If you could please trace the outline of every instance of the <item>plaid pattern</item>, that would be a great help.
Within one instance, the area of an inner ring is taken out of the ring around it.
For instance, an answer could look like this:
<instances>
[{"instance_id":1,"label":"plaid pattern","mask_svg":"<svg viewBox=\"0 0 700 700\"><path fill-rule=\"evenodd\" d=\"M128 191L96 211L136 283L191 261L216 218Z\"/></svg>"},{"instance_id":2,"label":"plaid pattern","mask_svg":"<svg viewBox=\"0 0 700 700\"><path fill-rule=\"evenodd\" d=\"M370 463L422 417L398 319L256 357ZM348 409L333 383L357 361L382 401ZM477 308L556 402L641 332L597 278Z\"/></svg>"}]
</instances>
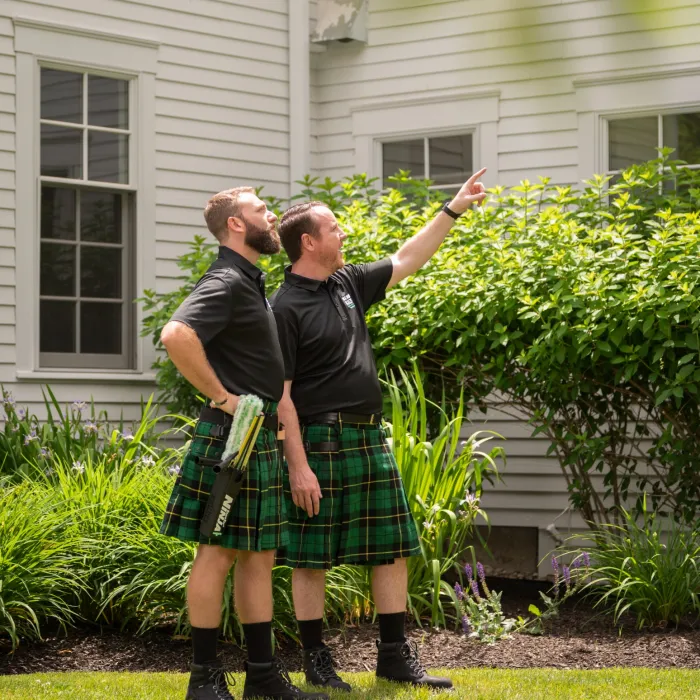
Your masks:
<instances>
[{"instance_id":1,"label":"plaid pattern","mask_svg":"<svg viewBox=\"0 0 700 700\"><path fill-rule=\"evenodd\" d=\"M312 518L292 501L288 473L284 470L284 485L289 521L289 546L280 555L280 560L295 568L328 569L338 564L375 565L392 563L395 559L413 556L421 552L416 525L410 512L398 468L381 426L343 424L342 429L333 425L306 425L302 431L309 465L318 478L322 493L319 514ZM339 442L339 452L316 452L313 446L326 442Z\"/></svg>"},{"instance_id":2,"label":"plaid pattern","mask_svg":"<svg viewBox=\"0 0 700 700\"><path fill-rule=\"evenodd\" d=\"M273 550L287 543L286 511L282 490L282 467L276 437L273 431L265 428L261 429L248 465L247 476L239 494L232 506L227 523L220 536L207 538L201 535L199 528L209 494L215 479L215 473L211 467L196 465L194 456L218 459L223 453L227 436L211 437L210 430L215 427L212 423L199 421L171 495L160 529L161 533L186 541L217 545L236 550L255 551Z\"/></svg>"}]
</instances>

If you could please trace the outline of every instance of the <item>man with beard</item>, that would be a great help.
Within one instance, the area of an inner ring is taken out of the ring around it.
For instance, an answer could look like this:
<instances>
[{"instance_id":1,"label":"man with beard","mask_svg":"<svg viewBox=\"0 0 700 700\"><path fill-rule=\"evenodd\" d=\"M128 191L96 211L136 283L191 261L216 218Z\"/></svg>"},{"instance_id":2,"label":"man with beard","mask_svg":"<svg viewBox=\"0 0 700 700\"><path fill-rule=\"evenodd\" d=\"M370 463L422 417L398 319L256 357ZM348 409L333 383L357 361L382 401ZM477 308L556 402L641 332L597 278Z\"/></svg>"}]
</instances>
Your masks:
<instances>
[{"instance_id":1,"label":"man with beard","mask_svg":"<svg viewBox=\"0 0 700 700\"><path fill-rule=\"evenodd\" d=\"M281 459L278 449L277 404L283 393L283 365L274 318L265 296L264 275L255 265L261 254L275 254L281 249L274 216L250 187L242 187L220 192L209 200L204 212L207 227L220 243L218 257L162 330L161 340L177 369L210 402L200 413L191 443L167 507L160 533L199 544L186 592L192 629L193 661L186 700L231 700L226 673L217 659L217 645L225 581L235 560L234 596L248 651L244 697L292 698L324 698L328 696L304 694L292 684L286 671L272 653L272 571L276 549L287 542L286 508L283 501ZM221 458L239 397L244 394L254 394L264 401L265 421L257 439L239 495L233 503L221 534L211 538L200 534L200 525L216 475L212 467Z\"/></svg>"},{"instance_id":2,"label":"man with beard","mask_svg":"<svg viewBox=\"0 0 700 700\"><path fill-rule=\"evenodd\" d=\"M290 542L284 554L287 564L294 568L292 583L294 603L303 646L306 677L311 684L351 691L351 687L337 675L329 649L321 642L325 592L325 571L341 563L372 566L372 590L379 621L377 677L420 686L450 688L451 680L428 675L420 663L417 648L406 641L404 632L407 597L407 558L420 553L420 544L397 467L381 424L382 395L365 318L368 307L384 298L386 290L420 269L435 254L458 216L487 196L479 178L486 170L475 173L440 213L390 257L370 264L345 266L341 249L345 236L332 212L322 202L299 203L285 212L279 226L280 239L293 265L285 271L285 282L271 299L285 362L285 391L278 410L286 428L285 451L289 468L284 483L288 509Z\"/></svg>"}]
</instances>

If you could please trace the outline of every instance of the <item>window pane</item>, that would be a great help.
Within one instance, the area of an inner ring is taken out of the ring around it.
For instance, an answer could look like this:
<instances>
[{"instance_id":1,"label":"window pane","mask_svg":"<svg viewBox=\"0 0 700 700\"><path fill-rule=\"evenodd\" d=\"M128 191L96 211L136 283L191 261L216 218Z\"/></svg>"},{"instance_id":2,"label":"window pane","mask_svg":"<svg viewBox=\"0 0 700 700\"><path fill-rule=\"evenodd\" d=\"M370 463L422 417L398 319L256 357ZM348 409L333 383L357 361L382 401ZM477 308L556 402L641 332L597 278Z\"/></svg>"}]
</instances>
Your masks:
<instances>
[{"instance_id":1,"label":"window pane","mask_svg":"<svg viewBox=\"0 0 700 700\"><path fill-rule=\"evenodd\" d=\"M83 245L81 249L81 296L99 298L121 298L121 291L122 265L121 266L122 248L112 248Z\"/></svg>"},{"instance_id":2,"label":"window pane","mask_svg":"<svg viewBox=\"0 0 700 700\"><path fill-rule=\"evenodd\" d=\"M429 138L429 177L437 184L455 184L465 182L473 172L472 155L472 134L467 135L433 138Z\"/></svg>"},{"instance_id":3,"label":"window pane","mask_svg":"<svg viewBox=\"0 0 700 700\"><path fill-rule=\"evenodd\" d=\"M40 266L41 270L40 289L40 294L46 296L75 296L76 260L76 246L56 243L41 243L41 257Z\"/></svg>"},{"instance_id":4,"label":"window pane","mask_svg":"<svg viewBox=\"0 0 700 700\"><path fill-rule=\"evenodd\" d=\"M105 127L128 129L128 81L90 75L88 79L88 124Z\"/></svg>"},{"instance_id":5,"label":"window pane","mask_svg":"<svg viewBox=\"0 0 700 700\"><path fill-rule=\"evenodd\" d=\"M85 353L110 354L121 354L122 316L122 305L90 302L81 302L81 327L80 352Z\"/></svg>"},{"instance_id":6,"label":"window pane","mask_svg":"<svg viewBox=\"0 0 700 700\"><path fill-rule=\"evenodd\" d=\"M631 165L658 158L658 121L657 117L614 120L609 121L609 170L623 170Z\"/></svg>"},{"instance_id":7,"label":"window pane","mask_svg":"<svg viewBox=\"0 0 700 700\"><path fill-rule=\"evenodd\" d=\"M76 352L75 341L75 302L51 301L41 300L40 305L40 352L55 352L72 353Z\"/></svg>"},{"instance_id":8,"label":"window pane","mask_svg":"<svg viewBox=\"0 0 700 700\"><path fill-rule=\"evenodd\" d=\"M105 193L93 191L82 191L81 196L81 240L96 242L121 243L122 239L122 195L114 193Z\"/></svg>"},{"instance_id":9,"label":"window pane","mask_svg":"<svg viewBox=\"0 0 700 700\"><path fill-rule=\"evenodd\" d=\"M48 125L41 125L41 175L77 179L82 179L82 130Z\"/></svg>"},{"instance_id":10,"label":"window pane","mask_svg":"<svg viewBox=\"0 0 700 700\"><path fill-rule=\"evenodd\" d=\"M41 68L41 118L45 119L75 123L83 123L83 74L44 68Z\"/></svg>"},{"instance_id":11,"label":"window pane","mask_svg":"<svg viewBox=\"0 0 700 700\"><path fill-rule=\"evenodd\" d=\"M391 176L396 174L399 170L410 170L412 177L420 179L425 177L424 139L410 141L387 143L383 143L383 176L384 180Z\"/></svg>"},{"instance_id":12,"label":"window pane","mask_svg":"<svg viewBox=\"0 0 700 700\"><path fill-rule=\"evenodd\" d=\"M71 189L50 187L44 186L41 192L41 238L74 240L76 232L76 191Z\"/></svg>"},{"instance_id":13,"label":"window pane","mask_svg":"<svg viewBox=\"0 0 700 700\"><path fill-rule=\"evenodd\" d=\"M700 113L669 115L663 117L663 145L674 148L675 152L672 157L680 159L692 164L700 164Z\"/></svg>"},{"instance_id":14,"label":"window pane","mask_svg":"<svg viewBox=\"0 0 700 700\"><path fill-rule=\"evenodd\" d=\"M106 132L90 131L88 135L88 179L99 181L127 183L128 179L127 169L128 161L128 136Z\"/></svg>"}]
</instances>

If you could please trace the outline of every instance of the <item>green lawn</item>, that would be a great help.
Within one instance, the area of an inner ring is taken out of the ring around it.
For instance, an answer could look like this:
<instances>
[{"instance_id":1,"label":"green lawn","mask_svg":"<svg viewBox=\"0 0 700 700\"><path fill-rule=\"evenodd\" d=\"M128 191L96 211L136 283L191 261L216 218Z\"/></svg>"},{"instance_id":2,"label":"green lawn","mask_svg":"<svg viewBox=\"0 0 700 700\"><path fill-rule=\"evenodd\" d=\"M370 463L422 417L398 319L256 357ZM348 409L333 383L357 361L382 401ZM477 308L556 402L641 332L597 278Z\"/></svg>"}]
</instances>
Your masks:
<instances>
[{"instance_id":1,"label":"green lawn","mask_svg":"<svg viewBox=\"0 0 700 700\"><path fill-rule=\"evenodd\" d=\"M643 698L685 700L700 699L700 671L677 670L615 669L596 671L560 671L548 669L526 670L507 670L473 669L446 672L455 682L456 690L442 697L499 700L557 700L566 698L600 700L638 700ZM184 698L186 676L181 674L52 673L20 676L0 676L0 699L5 700L18 699L45 700L60 698L75 700L115 700L123 698L133 700L175 700ZM417 699L437 698L437 694L400 687L384 682L376 682L372 673L342 674L359 690L349 695L337 694L336 699L357 700L369 696L378 698ZM242 690L242 677L237 675L237 686L233 692L239 698ZM292 674L295 681L300 683L300 675Z\"/></svg>"}]
</instances>

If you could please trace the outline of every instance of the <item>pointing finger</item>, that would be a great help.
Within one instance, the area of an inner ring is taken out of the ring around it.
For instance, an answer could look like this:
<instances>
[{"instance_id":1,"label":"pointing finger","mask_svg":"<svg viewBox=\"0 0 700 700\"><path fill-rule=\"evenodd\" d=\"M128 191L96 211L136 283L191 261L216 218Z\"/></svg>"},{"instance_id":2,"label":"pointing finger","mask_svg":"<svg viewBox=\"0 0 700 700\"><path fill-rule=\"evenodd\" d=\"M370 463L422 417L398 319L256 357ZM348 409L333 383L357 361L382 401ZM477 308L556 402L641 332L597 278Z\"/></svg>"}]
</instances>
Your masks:
<instances>
[{"instance_id":1,"label":"pointing finger","mask_svg":"<svg viewBox=\"0 0 700 700\"><path fill-rule=\"evenodd\" d=\"M476 172L468 179L467 184L472 185L486 172L487 168L482 168L482 169Z\"/></svg>"}]
</instances>

